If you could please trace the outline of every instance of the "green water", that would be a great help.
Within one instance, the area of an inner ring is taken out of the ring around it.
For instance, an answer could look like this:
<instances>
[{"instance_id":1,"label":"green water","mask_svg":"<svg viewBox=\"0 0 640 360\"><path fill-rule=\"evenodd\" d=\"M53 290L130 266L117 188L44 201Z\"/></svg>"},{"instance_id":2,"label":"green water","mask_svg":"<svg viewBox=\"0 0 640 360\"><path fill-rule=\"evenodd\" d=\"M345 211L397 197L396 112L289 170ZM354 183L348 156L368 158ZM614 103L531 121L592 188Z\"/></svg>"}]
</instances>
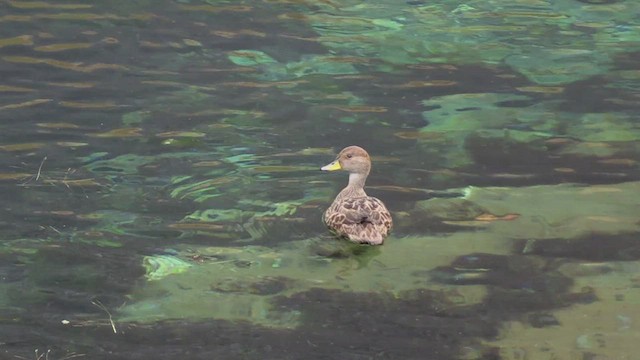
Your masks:
<instances>
[{"instance_id":1,"label":"green water","mask_svg":"<svg viewBox=\"0 0 640 360\"><path fill-rule=\"evenodd\" d=\"M37 2L8 0L0 4L0 258L0 352L9 359L180 359L632 359L638 351L640 300L640 125L640 2L627 0L359 1L338 0ZM332 238L320 218L348 176L318 171L348 144L367 148L374 162L366 191L383 200L394 216L394 230L382 247L362 247Z\"/></svg>"}]
</instances>

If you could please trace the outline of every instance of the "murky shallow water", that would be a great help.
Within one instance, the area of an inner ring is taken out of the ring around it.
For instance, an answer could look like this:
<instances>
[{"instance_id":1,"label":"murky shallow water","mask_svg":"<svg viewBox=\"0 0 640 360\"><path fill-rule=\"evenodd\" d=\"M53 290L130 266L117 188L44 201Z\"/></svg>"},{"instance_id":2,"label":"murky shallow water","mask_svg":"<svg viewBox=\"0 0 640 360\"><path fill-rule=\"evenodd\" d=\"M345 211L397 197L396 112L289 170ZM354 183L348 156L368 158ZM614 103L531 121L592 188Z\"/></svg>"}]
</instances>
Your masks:
<instances>
[{"instance_id":1,"label":"murky shallow water","mask_svg":"<svg viewBox=\"0 0 640 360\"><path fill-rule=\"evenodd\" d=\"M630 1L483 1L422 2L289 1L50 2L8 1L0 4L0 70L1 252L1 350L8 358L72 358L113 359L235 358L250 359L631 359L636 352L640 306L639 186L640 30L640 4ZM382 248L356 247L330 238L319 218L347 177L318 172L344 145L359 144L371 152L374 164L367 191L385 201L395 217L395 230Z\"/></svg>"}]
</instances>

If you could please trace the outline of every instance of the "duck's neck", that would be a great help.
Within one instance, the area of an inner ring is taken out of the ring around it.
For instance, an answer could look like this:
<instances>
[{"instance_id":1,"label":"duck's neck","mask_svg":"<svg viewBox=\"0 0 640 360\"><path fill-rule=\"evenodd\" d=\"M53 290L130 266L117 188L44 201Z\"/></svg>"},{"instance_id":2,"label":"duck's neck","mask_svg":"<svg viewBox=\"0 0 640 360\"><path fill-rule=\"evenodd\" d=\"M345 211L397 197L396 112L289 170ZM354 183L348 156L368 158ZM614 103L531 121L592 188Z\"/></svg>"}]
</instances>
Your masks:
<instances>
[{"instance_id":1,"label":"duck's neck","mask_svg":"<svg viewBox=\"0 0 640 360\"><path fill-rule=\"evenodd\" d=\"M336 199L340 199L350 197L360 197L367 196L364 190L364 188L367 177L368 174L354 173L350 173L348 185L339 193Z\"/></svg>"}]
</instances>

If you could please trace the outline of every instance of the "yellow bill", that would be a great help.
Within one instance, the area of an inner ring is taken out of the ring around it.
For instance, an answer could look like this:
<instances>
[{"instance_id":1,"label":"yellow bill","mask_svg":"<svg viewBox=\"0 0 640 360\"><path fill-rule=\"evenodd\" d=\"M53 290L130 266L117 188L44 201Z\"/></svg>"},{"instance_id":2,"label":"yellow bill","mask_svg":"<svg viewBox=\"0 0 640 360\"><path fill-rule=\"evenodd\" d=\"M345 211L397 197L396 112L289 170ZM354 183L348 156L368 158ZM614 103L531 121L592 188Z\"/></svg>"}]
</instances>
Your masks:
<instances>
[{"instance_id":1,"label":"yellow bill","mask_svg":"<svg viewBox=\"0 0 640 360\"><path fill-rule=\"evenodd\" d=\"M333 171L342 169L339 161L337 159L329 164L321 168L321 170L326 171Z\"/></svg>"}]
</instances>

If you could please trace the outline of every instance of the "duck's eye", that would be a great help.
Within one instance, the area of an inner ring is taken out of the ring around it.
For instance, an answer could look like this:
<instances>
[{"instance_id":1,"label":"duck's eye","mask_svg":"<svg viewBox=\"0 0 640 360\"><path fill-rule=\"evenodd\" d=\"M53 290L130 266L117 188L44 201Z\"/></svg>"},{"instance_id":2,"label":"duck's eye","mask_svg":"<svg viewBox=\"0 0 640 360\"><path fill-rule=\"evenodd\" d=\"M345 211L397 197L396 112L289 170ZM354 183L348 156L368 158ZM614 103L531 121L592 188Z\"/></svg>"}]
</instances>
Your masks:
<instances>
[{"instance_id":1,"label":"duck's eye","mask_svg":"<svg viewBox=\"0 0 640 360\"><path fill-rule=\"evenodd\" d=\"M354 156L351 154L347 154L346 157L350 159Z\"/></svg>"}]
</instances>

